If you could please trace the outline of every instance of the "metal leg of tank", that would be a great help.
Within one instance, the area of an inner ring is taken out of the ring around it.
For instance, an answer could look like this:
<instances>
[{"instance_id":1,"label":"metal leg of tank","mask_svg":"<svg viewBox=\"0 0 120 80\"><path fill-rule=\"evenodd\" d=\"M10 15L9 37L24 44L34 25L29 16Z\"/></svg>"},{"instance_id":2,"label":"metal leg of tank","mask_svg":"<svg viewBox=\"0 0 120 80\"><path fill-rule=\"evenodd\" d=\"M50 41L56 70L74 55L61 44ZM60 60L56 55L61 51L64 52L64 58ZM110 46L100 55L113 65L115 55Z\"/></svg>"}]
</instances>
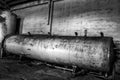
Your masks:
<instances>
[{"instance_id":1,"label":"metal leg of tank","mask_svg":"<svg viewBox=\"0 0 120 80\"><path fill-rule=\"evenodd\" d=\"M85 75L89 72L87 70L83 69L80 70L80 71L75 74L80 75Z\"/></svg>"},{"instance_id":2,"label":"metal leg of tank","mask_svg":"<svg viewBox=\"0 0 120 80\"><path fill-rule=\"evenodd\" d=\"M3 58L3 48L1 48L0 53L0 58Z\"/></svg>"},{"instance_id":3,"label":"metal leg of tank","mask_svg":"<svg viewBox=\"0 0 120 80\"><path fill-rule=\"evenodd\" d=\"M76 72L77 66L71 66L73 67L72 76L70 77L75 77L76 76Z\"/></svg>"},{"instance_id":4,"label":"metal leg of tank","mask_svg":"<svg viewBox=\"0 0 120 80\"><path fill-rule=\"evenodd\" d=\"M108 76L108 73L105 74L103 78L103 79L108 80L115 80L115 70L113 69L111 77L109 74Z\"/></svg>"},{"instance_id":5,"label":"metal leg of tank","mask_svg":"<svg viewBox=\"0 0 120 80\"><path fill-rule=\"evenodd\" d=\"M115 72L116 74L115 69L115 64L113 65L112 76L112 80L115 80Z\"/></svg>"},{"instance_id":6,"label":"metal leg of tank","mask_svg":"<svg viewBox=\"0 0 120 80\"><path fill-rule=\"evenodd\" d=\"M106 78L102 75L98 73L93 72L89 72L88 74L101 79L106 80Z\"/></svg>"},{"instance_id":7,"label":"metal leg of tank","mask_svg":"<svg viewBox=\"0 0 120 80\"><path fill-rule=\"evenodd\" d=\"M20 54L19 57L19 61L22 61L23 57L27 56L25 55L27 54Z\"/></svg>"},{"instance_id":8,"label":"metal leg of tank","mask_svg":"<svg viewBox=\"0 0 120 80\"><path fill-rule=\"evenodd\" d=\"M87 69L81 69L76 66L71 66L73 67L72 76L72 77L76 77L81 75L85 75L89 72L88 71Z\"/></svg>"},{"instance_id":9,"label":"metal leg of tank","mask_svg":"<svg viewBox=\"0 0 120 80\"><path fill-rule=\"evenodd\" d=\"M108 73L99 73L91 72L87 74L94 76L103 80L115 80L115 70L113 70L112 75L108 75Z\"/></svg>"},{"instance_id":10,"label":"metal leg of tank","mask_svg":"<svg viewBox=\"0 0 120 80\"><path fill-rule=\"evenodd\" d=\"M108 73L105 73L104 76L104 78L108 80L109 79L109 80L112 80L108 78L110 77L108 77Z\"/></svg>"},{"instance_id":11,"label":"metal leg of tank","mask_svg":"<svg viewBox=\"0 0 120 80\"><path fill-rule=\"evenodd\" d=\"M105 73L104 76L105 79L108 80L115 80L115 63L112 68L113 68L110 76L109 73Z\"/></svg>"},{"instance_id":12,"label":"metal leg of tank","mask_svg":"<svg viewBox=\"0 0 120 80\"><path fill-rule=\"evenodd\" d=\"M23 61L22 60L23 55L19 55L19 61Z\"/></svg>"}]
</instances>

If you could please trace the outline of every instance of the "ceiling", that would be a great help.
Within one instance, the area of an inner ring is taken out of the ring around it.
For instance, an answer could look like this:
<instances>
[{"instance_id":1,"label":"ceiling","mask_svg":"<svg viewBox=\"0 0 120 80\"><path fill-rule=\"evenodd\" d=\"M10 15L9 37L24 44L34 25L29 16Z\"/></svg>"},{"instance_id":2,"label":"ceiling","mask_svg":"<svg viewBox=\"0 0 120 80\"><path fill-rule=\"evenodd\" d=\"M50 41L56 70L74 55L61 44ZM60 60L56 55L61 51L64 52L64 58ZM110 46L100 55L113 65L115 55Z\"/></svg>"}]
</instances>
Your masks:
<instances>
[{"instance_id":1,"label":"ceiling","mask_svg":"<svg viewBox=\"0 0 120 80\"><path fill-rule=\"evenodd\" d=\"M15 6L18 5L25 3L31 2L34 1L42 1L40 0L0 0L0 9L2 10L6 10L4 9L10 10L10 8Z\"/></svg>"}]
</instances>

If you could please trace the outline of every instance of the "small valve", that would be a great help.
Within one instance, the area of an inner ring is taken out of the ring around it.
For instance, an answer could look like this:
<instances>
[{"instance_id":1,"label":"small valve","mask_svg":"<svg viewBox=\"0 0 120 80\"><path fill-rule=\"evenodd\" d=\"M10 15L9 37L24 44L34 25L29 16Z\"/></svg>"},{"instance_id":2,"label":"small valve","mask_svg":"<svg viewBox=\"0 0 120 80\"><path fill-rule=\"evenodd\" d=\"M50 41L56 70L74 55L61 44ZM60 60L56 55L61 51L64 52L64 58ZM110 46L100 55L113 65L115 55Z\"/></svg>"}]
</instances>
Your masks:
<instances>
[{"instance_id":1,"label":"small valve","mask_svg":"<svg viewBox=\"0 0 120 80\"><path fill-rule=\"evenodd\" d=\"M84 36L87 37L87 30L84 30Z\"/></svg>"},{"instance_id":2,"label":"small valve","mask_svg":"<svg viewBox=\"0 0 120 80\"><path fill-rule=\"evenodd\" d=\"M29 35L31 36L31 33L29 31L28 34Z\"/></svg>"},{"instance_id":3,"label":"small valve","mask_svg":"<svg viewBox=\"0 0 120 80\"><path fill-rule=\"evenodd\" d=\"M104 37L104 33L102 32L100 32L101 37Z\"/></svg>"},{"instance_id":4,"label":"small valve","mask_svg":"<svg viewBox=\"0 0 120 80\"><path fill-rule=\"evenodd\" d=\"M79 33L75 32L75 36L78 36L78 34Z\"/></svg>"}]
</instances>

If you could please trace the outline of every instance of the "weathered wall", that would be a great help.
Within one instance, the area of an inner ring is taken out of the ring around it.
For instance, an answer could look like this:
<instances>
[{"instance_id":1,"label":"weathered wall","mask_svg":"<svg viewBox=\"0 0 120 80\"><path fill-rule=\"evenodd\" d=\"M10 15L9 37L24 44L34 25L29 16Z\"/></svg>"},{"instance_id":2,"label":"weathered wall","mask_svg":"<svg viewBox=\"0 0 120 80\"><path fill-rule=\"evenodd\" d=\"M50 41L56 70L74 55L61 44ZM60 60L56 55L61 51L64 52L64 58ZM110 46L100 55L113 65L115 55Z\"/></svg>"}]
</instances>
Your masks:
<instances>
[{"instance_id":1,"label":"weathered wall","mask_svg":"<svg viewBox=\"0 0 120 80\"><path fill-rule=\"evenodd\" d=\"M49 32L49 28L50 28L48 24L47 26L48 22L48 11L49 7L48 9L48 4L44 5L42 5L28 8L14 12L23 19L22 24L22 33L25 33L30 32L32 34L47 34Z\"/></svg>"},{"instance_id":2,"label":"weathered wall","mask_svg":"<svg viewBox=\"0 0 120 80\"><path fill-rule=\"evenodd\" d=\"M120 15L119 0L70 0L66 0L63 2L56 2L55 5L54 15L53 22L53 34L71 35L74 35L74 32L78 32L79 35L84 35L84 30L88 29L88 36L97 36L101 35L98 33L103 32L106 36L110 36L114 37L115 40L119 40L120 38L120 20Z\"/></svg>"},{"instance_id":3,"label":"weathered wall","mask_svg":"<svg viewBox=\"0 0 120 80\"><path fill-rule=\"evenodd\" d=\"M63 35L75 35L74 32L78 32L78 35L84 35L84 30L88 29L88 36L97 36L101 35L98 33L102 32L106 35L104 36L110 36L114 37L115 40L119 40L120 38L120 34L119 36L120 30L119 32L120 28L120 10L119 5L120 7L120 1L118 0L62 0L64 1L55 2L54 5L53 23L52 30L52 34ZM24 17L23 24L23 33L29 32L33 33L47 34L49 31L50 26L48 24L47 26L48 18L48 4L44 5L42 5L34 7L21 10L14 12L17 14L23 17Z\"/></svg>"}]
</instances>

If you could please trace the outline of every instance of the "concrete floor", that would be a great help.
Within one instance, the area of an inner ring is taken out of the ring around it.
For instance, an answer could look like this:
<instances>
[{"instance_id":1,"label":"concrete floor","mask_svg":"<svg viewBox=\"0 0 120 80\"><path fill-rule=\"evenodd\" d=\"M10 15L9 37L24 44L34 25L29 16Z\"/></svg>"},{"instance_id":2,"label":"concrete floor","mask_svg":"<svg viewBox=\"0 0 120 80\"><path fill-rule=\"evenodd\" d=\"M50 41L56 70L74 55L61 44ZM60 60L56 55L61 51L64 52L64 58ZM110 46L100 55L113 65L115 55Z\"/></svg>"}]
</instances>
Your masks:
<instances>
[{"instance_id":1,"label":"concrete floor","mask_svg":"<svg viewBox=\"0 0 120 80\"><path fill-rule=\"evenodd\" d=\"M14 59L2 58L4 59L0 59L0 80L102 80L102 79L94 77L95 76L90 75L80 76L73 78L71 76L71 72L65 71L59 69L51 68L47 66L43 65L42 64L38 66L39 65L35 65L31 64L33 65L27 63L21 62L20 61L15 59L13 60ZM120 80L120 76L119 78L120 75L117 75L116 78L116 80Z\"/></svg>"}]
</instances>

